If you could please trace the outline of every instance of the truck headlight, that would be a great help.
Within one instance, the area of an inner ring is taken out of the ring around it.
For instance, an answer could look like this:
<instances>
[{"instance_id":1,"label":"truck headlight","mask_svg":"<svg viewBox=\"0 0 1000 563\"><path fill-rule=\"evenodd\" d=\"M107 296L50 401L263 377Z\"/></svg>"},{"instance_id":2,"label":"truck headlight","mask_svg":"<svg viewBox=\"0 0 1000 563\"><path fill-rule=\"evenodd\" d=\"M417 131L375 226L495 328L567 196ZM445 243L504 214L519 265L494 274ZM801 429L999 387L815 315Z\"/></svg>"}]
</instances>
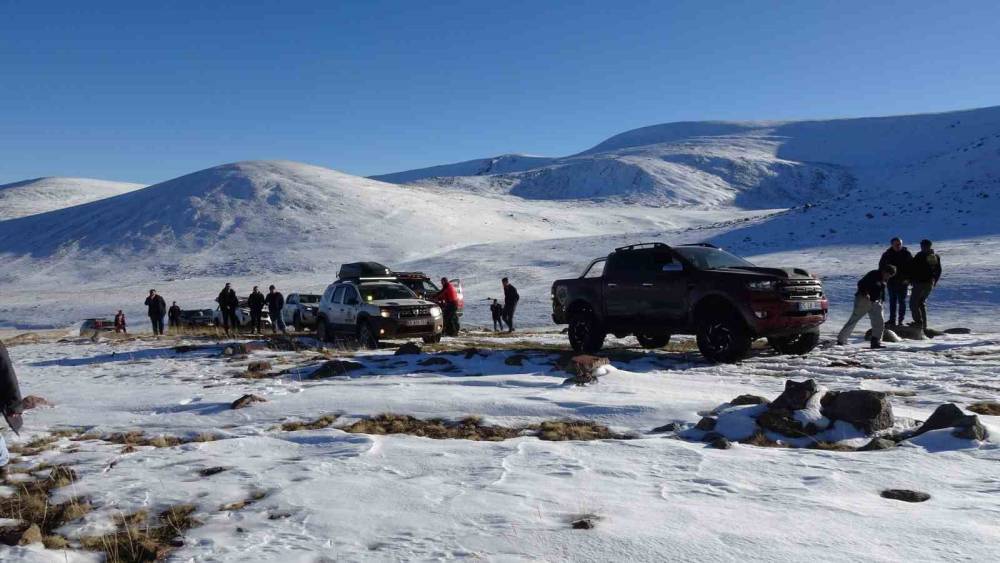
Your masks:
<instances>
[{"instance_id":1,"label":"truck headlight","mask_svg":"<svg viewBox=\"0 0 1000 563\"><path fill-rule=\"evenodd\" d=\"M392 316L392 311L388 309L380 309L380 316L384 318L391 318Z\"/></svg>"},{"instance_id":2,"label":"truck headlight","mask_svg":"<svg viewBox=\"0 0 1000 563\"><path fill-rule=\"evenodd\" d=\"M432 306L429 311L431 316L436 318L441 316L442 314L442 310L440 307L436 306Z\"/></svg>"},{"instance_id":3,"label":"truck headlight","mask_svg":"<svg viewBox=\"0 0 1000 563\"><path fill-rule=\"evenodd\" d=\"M777 284L773 281L757 281L755 282L751 282L747 284L748 289L755 291L773 291Z\"/></svg>"}]
</instances>

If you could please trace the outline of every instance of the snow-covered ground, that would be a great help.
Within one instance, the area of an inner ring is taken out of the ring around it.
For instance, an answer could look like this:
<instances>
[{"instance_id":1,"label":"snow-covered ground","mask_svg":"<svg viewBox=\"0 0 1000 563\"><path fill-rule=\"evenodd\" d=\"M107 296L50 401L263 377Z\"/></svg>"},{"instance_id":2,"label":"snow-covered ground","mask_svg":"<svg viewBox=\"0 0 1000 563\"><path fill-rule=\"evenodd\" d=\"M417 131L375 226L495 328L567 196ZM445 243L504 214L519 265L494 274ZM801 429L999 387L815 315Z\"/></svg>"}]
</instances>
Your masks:
<instances>
[{"instance_id":1,"label":"snow-covered ground","mask_svg":"<svg viewBox=\"0 0 1000 563\"><path fill-rule=\"evenodd\" d=\"M0 185L0 221L37 214L82 204L140 189L145 186L139 184L83 178L47 177Z\"/></svg>"},{"instance_id":2,"label":"snow-covered ground","mask_svg":"<svg viewBox=\"0 0 1000 563\"><path fill-rule=\"evenodd\" d=\"M925 439L889 451L851 452L737 446L723 451L649 431L668 422L696 423L702 414L745 392L775 398L787 378L813 378L829 388L891 391L898 428L926 418L940 403L995 399L999 388L1000 334L974 334L899 345L891 352L871 352L858 347L822 349L805 357L788 358L761 352L740 365L712 366L689 352L652 352L631 361L617 360L598 384L584 387L562 385L566 373L553 371L547 347L566 338L556 332L493 340L505 346L470 357L447 355L448 364L426 367L428 355L390 356L390 351L359 354L365 368L339 378L312 380L302 377L320 363L300 353L260 351L235 362L222 357L222 345L177 354L167 341L92 342L85 340L12 346L25 392L43 396L55 405L28 411L24 436L7 439L20 444L49 429L75 427L94 435L131 431L186 437L212 432L220 439L165 448L141 447L132 454L102 440L61 441L32 461L73 464L81 479L55 497L89 496L96 510L60 531L72 537L108 530L113 515L145 508L154 511L179 503L195 503L202 525L190 531L174 560L212 561L391 560L474 558L493 560L935 560L992 560L1000 533L995 524L1000 508L1000 446L995 442ZM353 434L340 430L357 419L386 412L455 420L474 414L489 424L517 426L565 418L593 420L636 439L552 442L529 436L496 442ZM298 366L282 377L250 380L235 377L251 360L270 360L274 371ZM887 487L930 492L932 500L914 506L878 496ZM333 426L320 430L281 431L282 422L315 419L325 414L341 415ZM41 547L0 549L4 561L43 561ZM248 392L268 401L232 411L228 403ZM257 492L266 496L241 510L219 510ZM572 530L569 523L589 514L597 521L593 530ZM521 366L507 365L516 348L529 356ZM981 417L995 437L1000 435L1000 419ZM206 477L198 472L215 466L226 470ZM470 334L467 342L479 344L490 337Z\"/></svg>"}]
</instances>

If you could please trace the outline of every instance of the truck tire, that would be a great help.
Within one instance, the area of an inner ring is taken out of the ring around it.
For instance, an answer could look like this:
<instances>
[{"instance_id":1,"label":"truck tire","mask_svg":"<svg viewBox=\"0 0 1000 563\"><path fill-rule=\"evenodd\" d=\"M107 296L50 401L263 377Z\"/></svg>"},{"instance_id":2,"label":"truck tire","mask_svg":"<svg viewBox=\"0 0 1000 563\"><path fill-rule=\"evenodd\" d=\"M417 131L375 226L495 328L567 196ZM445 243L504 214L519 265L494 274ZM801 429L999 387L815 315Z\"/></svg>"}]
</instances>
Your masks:
<instances>
[{"instance_id":1,"label":"truck tire","mask_svg":"<svg viewBox=\"0 0 1000 563\"><path fill-rule=\"evenodd\" d=\"M362 349L373 350L378 348L378 336L374 329L369 322L363 321L358 324L357 335L358 344Z\"/></svg>"},{"instance_id":2,"label":"truck tire","mask_svg":"<svg viewBox=\"0 0 1000 563\"><path fill-rule=\"evenodd\" d=\"M641 347L645 349L657 349L665 346L669 343L671 336L669 333L634 333Z\"/></svg>"},{"instance_id":3,"label":"truck tire","mask_svg":"<svg viewBox=\"0 0 1000 563\"><path fill-rule=\"evenodd\" d=\"M735 314L717 313L699 322L697 329L696 338L698 347L702 355L712 363L733 363L745 358L749 353L752 343L749 332L744 322Z\"/></svg>"},{"instance_id":4,"label":"truck tire","mask_svg":"<svg viewBox=\"0 0 1000 563\"><path fill-rule=\"evenodd\" d=\"M570 313L568 335L571 346L576 353L591 353L599 351L602 347L606 336L606 331L593 313L588 307Z\"/></svg>"},{"instance_id":5,"label":"truck tire","mask_svg":"<svg viewBox=\"0 0 1000 563\"><path fill-rule=\"evenodd\" d=\"M317 319L316 338L322 342L328 343L333 342L333 334L329 327L325 317L320 317Z\"/></svg>"},{"instance_id":6,"label":"truck tire","mask_svg":"<svg viewBox=\"0 0 1000 563\"><path fill-rule=\"evenodd\" d=\"M301 315L299 312L295 312L293 316L293 327L296 332L303 332L304 326L301 319Z\"/></svg>"},{"instance_id":7,"label":"truck tire","mask_svg":"<svg viewBox=\"0 0 1000 563\"><path fill-rule=\"evenodd\" d=\"M786 337L778 337L768 338L768 342L779 354L798 355L803 355L808 353L818 345L820 338L819 331L811 331Z\"/></svg>"},{"instance_id":8,"label":"truck tire","mask_svg":"<svg viewBox=\"0 0 1000 563\"><path fill-rule=\"evenodd\" d=\"M435 344L441 342L442 338L442 334L437 334L432 336L423 336L422 339L424 343L429 344Z\"/></svg>"}]
</instances>

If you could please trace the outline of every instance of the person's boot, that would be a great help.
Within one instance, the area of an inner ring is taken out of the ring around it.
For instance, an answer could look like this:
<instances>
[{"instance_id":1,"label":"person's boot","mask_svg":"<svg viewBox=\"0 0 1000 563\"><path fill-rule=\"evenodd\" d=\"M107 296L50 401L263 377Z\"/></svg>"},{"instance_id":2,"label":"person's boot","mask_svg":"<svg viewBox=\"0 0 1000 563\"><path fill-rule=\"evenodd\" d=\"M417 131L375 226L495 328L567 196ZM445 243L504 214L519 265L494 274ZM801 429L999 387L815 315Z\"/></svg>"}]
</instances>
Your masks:
<instances>
[{"instance_id":1,"label":"person's boot","mask_svg":"<svg viewBox=\"0 0 1000 563\"><path fill-rule=\"evenodd\" d=\"M884 347L881 343L881 339L875 338L874 337L871 341L871 348L873 349L877 349L884 348Z\"/></svg>"}]
</instances>

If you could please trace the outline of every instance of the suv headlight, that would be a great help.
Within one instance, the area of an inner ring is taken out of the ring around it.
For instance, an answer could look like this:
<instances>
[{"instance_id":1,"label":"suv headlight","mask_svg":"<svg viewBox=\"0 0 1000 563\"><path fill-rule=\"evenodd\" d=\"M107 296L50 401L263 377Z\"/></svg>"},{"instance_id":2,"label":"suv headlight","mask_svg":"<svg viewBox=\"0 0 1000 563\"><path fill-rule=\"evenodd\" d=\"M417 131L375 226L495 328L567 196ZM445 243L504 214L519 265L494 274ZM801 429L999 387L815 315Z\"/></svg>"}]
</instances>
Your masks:
<instances>
[{"instance_id":1,"label":"suv headlight","mask_svg":"<svg viewBox=\"0 0 1000 563\"><path fill-rule=\"evenodd\" d=\"M429 311L431 316L437 318L435 317L440 317L442 314L442 310L440 307L436 306L432 306Z\"/></svg>"},{"instance_id":2,"label":"suv headlight","mask_svg":"<svg viewBox=\"0 0 1000 563\"><path fill-rule=\"evenodd\" d=\"M755 282L751 282L747 284L748 289L755 291L773 291L776 287L776 281L757 281Z\"/></svg>"},{"instance_id":3,"label":"suv headlight","mask_svg":"<svg viewBox=\"0 0 1000 563\"><path fill-rule=\"evenodd\" d=\"M392 311L389 309L380 309L380 316L384 318L391 318L393 315Z\"/></svg>"}]
</instances>

